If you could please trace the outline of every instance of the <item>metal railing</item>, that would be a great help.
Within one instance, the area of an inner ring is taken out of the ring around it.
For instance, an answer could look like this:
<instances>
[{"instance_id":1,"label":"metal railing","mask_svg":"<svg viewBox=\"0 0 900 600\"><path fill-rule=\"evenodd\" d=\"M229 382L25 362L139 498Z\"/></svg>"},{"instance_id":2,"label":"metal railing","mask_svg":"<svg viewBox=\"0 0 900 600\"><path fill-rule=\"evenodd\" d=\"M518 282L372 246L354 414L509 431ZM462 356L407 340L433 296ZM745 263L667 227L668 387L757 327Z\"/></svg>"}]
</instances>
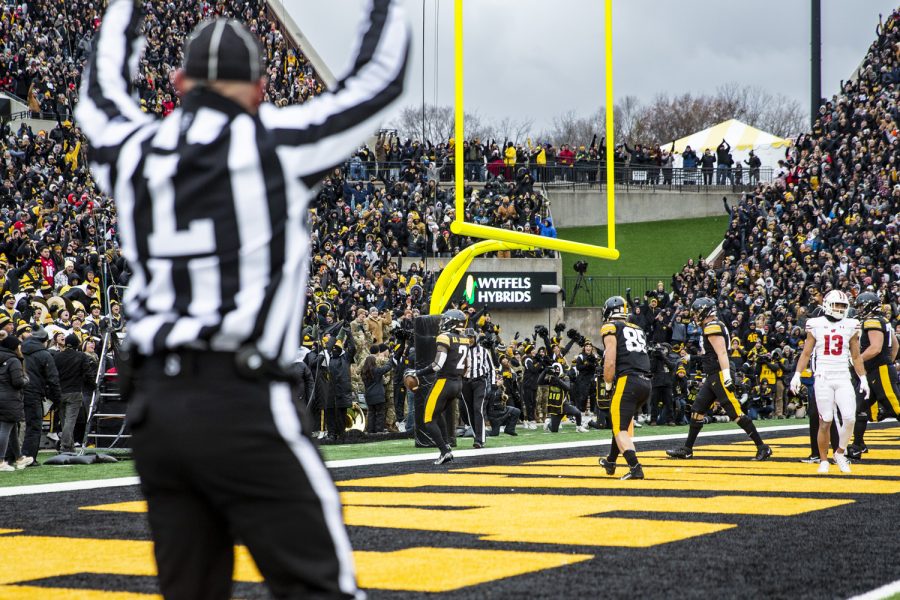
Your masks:
<instances>
[{"instance_id":1,"label":"metal railing","mask_svg":"<svg viewBox=\"0 0 900 600\"><path fill-rule=\"evenodd\" d=\"M701 169L669 168L652 165L635 165L628 163L622 163L615 166L615 180L617 188L629 188L658 189L678 191L739 190L755 186L759 183L771 183L774 179L774 171L770 166L752 170L748 168L736 169ZM514 166L488 165L481 163L465 163L465 177L469 183L487 182L502 176L506 181L515 182L523 169L530 174L535 184L542 184L553 188L602 187L606 185L606 165L595 160L565 165L540 166L529 164L518 164ZM366 181L373 177L377 180L386 181L393 179L401 180L411 162L367 162L352 160L345 163L342 168L343 176L350 182ZM429 178L444 182L454 182L455 174L452 162L445 162L437 166L426 165L417 161L417 168Z\"/></svg>"},{"instance_id":2,"label":"metal railing","mask_svg":"<svg viewBox=\"0 0 900 600\"><path fill-rule=\"evenodd\" d=\"M604 277L587 275L583 277L566 275L564 279L564 288L566 295L566 305L572 307L601 307L609 297L617 295L625 297L628 289L631 289L634 297L642 297L649 290L655 290L659 281L666 283L671 280L671 275L655 276L630 276Z\"/></svg>"}]
</instances>

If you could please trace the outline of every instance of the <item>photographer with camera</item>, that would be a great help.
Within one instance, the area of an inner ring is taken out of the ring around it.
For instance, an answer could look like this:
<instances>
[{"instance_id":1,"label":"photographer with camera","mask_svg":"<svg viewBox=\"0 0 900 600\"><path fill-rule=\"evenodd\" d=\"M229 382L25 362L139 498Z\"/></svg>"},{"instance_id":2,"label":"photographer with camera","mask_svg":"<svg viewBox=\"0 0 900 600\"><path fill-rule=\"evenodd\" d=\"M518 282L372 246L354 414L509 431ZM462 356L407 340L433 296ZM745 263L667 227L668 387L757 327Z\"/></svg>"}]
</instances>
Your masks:
<instances>
[{"instance_id":1,"label":"photographer with camera","mask_svg":"<svg viewBox=\"0 0 900 600\"><path fill-rule=\"evenodd\" d=\"M486 393L487 416L491 426L490 435L494 437L499 436L502 427L507 435L513 436L517 436L515 429L521 415L521 411L517 408L510 405L500 386L496 385L490 385Z\"/></svg>"},{"instance_id":2,"label":"photographer with camera","mask_svg":"<svg viewBox=\"0 0 900 600\"><path fill-rule=\"evenodd\" d=\"M522 381L522 398L524 427L527 429L536 429L535 418L535 409L539 382L544 366L544 360L538 356L533 345L532 346L527 340L524 349L525 358L523 360L523 365L524 369Z\"/></svg>"},{"instance_id":3,"label":"photographer with camera","mask_svg":"<svg viewBox=\"0 0 900 600\"><path fill-rule=\"evenodd\" d=\"M648 353L650 357L652 386L650 403L651 407L651 414L650 425L674 425L674 400L673 393L674 383L673 374L680 361L680 357L671 351L670 345L666 343L653 344L648 347Z\"/></svg>"},{"instance_id":4,"label":"photographer with camera","mask_svg":"<svg viewBox=\"0 0 900 600\"><path fill-rule=\"evenodd\" d=\"M593 408L590 404L589 400L592 382L597 378L599 359L597 353L590 341L579 335L576 330L570 329L568 333L570 339L577 340L582 346L582 350L574 361L574 367L577 373L575 378L572 395L573 404L582 412L586 412Z\"/></svg>"},{"instance_id":5,"label":"photographer with camera","mask_svg":"<svg viewBox=\"0 0 900 600\"><path fill-rule=\"evenodd\" d=\"M563 364L555 363L549 368L545 370L544 377L548 384L549 391L547 411L548 416L544 422L544 430L557 433L563 417L566 416L575 421L577 432L582 433L589 431L582 424L582 413L566 399L571 389L571 385L565 375Z\"/></svg>"}]
</instances>

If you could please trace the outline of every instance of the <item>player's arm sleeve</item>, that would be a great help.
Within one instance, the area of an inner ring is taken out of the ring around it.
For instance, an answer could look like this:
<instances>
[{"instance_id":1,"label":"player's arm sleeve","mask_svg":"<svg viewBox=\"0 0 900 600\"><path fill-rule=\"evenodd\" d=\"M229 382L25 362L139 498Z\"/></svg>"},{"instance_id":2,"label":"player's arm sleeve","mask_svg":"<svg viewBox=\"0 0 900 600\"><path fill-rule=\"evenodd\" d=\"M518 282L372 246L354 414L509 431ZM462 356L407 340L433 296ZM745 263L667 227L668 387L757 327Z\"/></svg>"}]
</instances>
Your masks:
<instances>
[{"instance_id":1,"label":"player's arm sleeve","mask_svg":"<svg viewBox=\"0 0 900 600\"><path fill-rule=\"evenodd\" d=\"M401 97L407 72L410 44L410 28L398 0L369 0L369 17L362 25L352 66L349 73L339 81L334 89L302 104L278 109L269 104L262 104L259 114L262 124L273 132L276 145L282 147L294 147L297 152L291 156L291 163L297 165L297 174L308 187L312 187L332 168L343 161L388 118Z\"/></svg>"},{"instance_id":2,"label":"player's arm sleeve","mask_svg":"<svg viewBox=\"0 0 900 600\"><path fill-rule=\"evenodd\" d=\"M882 330L882 326L881 322L876 319L868 319L863 321L862 328L864 331L868 331L875 330L881 332Z\"/></svg>"},{"instance_id":3,"label":"player's arm sleeve","mask_svg":"<svg viewBox=\"0 0 900 600\"><path fill-rule=\"evenodd\" d=\"M608 323L602 326L600 331L601 339L609 335L616 335L616 328L614 324Z\"/></svg>"},{"instance_id":4,"label":"player's arm sleeve","mask_svg":"<svg viewBox=\"0 0 900 600\"><path fill-rule=\"evenodd\" d=\"M155 118L142 111L132 95L133 90L132 81L137 73L138 60L143 50L144 41L138 33L142 17L138 3L134 0L112 0L107 9L97 36L95 50L84 68L79 101L75 113L79 126L90 143L89 151L91 161L96 164L104 165L116 163L119 150L126 140L143 125L153 122Z\"/></svg>"}]
</instances>

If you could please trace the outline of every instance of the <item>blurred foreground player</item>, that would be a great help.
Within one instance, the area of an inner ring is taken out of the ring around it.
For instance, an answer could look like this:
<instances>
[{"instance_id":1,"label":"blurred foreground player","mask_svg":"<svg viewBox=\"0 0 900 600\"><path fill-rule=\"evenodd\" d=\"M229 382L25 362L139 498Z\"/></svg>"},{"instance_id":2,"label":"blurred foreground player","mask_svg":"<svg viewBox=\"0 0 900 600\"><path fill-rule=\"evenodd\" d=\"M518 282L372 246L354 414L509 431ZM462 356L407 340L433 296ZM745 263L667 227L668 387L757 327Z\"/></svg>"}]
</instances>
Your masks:
<instances>
[{"instance_id":1,"label":"blurred foreground player","mask_svg":"<svg viewBox=\"0 0 900 600\"><path fill-rule=\"evenodd\" d=\"M186 43L184 65L172 78L183 105L162 121L142 111L131 93L141 52L141 1L112 0L103 18L94 53L84 73L77 118L89 141L92 173L104 192L115 197L124 254L134 271L127 297L130 348L126 386L136 465L147 502L161 591L166 598L191 600L230 598L236 540L246 545L272 594L278 598L350 598L360 596L337 491L294 407L288 369L298 353L300 332L310 244L305 224L306 208L321 175L340 163L381 125L403 91L409 43L408 28L394 0L373 0L349 74L333 90L304 104L279 109L264 102L267 86L265 56L257 40L239 22L219 18L200 23Z\"/></svg>"}]
</instances>

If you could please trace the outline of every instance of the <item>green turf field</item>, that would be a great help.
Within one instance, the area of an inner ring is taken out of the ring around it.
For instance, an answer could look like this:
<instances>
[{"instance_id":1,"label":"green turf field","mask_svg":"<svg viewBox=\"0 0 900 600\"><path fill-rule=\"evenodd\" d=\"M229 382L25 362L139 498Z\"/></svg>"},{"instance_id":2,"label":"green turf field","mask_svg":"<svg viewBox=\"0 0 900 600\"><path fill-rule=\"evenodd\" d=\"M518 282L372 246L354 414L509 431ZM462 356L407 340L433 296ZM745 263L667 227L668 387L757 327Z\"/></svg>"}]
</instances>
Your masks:
<instances>
[{"instance_id":1,"label":"green turf field","mask_svg":"<svg viewBox=\"0 0 900 600\"><path fill-rule=\"evenodd\" d=\"M617 261L588 260L590 267L587 274L594 276L670 276L681 269L688 259L699 255L708 256L722 240L728 225L728 216L628 224L619 225L616 229L617 247L621 253L621 258ZM606 245L607 235L605 226L560 229L558 233L559 238L600 245ZM574 275L572 265L583 257L564 253L563 258L563 274Z\"/></svg>"},{"instance_id":2,"label":"green turf field","mask_svg":"<svg viewBox=\"0 0 900 600\"><path fill-rule=\"evenodd\" d=\"M136 476L132 460L123 460L117 463L86 465L56 466L43 466L10 473L0 473L0 487L32 485L98 479L105 479ZM433 454L437 451L432 448L415 448L410 439L402 439L360 444L331 445L321 447L323 457L329 461L415 454ZM546 433L541 430L525 430L520 428L516 437L504 435L488 438L488 448L558 443L601 439L606 440L611 439L609 430L598 431L592 430L588 433L576 433L569 425L564 425L557 434ZM676 434L687 434L687 427L645 427L635 430L636 436ZM757 423L760 430L766 427L802 424L802 420L770 420ZM704 431L739 430L733 423L705 425ZM471 439L466 438L459 441L458 450L471 449ZM54 452L41 452L39 459L43 461L53 456Z\"/></svg>"}]
</instances>

